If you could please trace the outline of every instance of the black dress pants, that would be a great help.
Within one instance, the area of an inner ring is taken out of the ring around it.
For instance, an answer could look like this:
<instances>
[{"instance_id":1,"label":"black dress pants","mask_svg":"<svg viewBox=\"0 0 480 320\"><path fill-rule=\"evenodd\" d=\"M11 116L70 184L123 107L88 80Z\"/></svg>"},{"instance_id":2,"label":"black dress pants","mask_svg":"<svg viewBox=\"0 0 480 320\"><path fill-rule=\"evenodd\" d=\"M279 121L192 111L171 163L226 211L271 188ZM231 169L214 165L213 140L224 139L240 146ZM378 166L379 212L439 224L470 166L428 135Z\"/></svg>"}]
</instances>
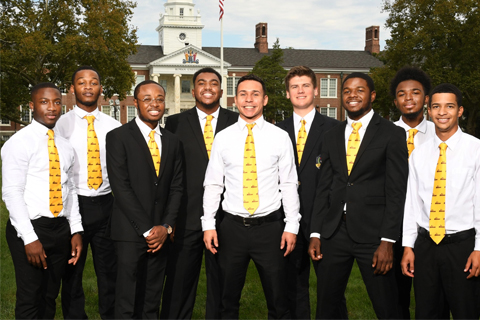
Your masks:
<instances>
[{"instance_id":1,"label":"black dress pants","mask_svg":"<svg viewBox=\"0 0 480 320\"><path fill-rule=\"evenodd\" d=\"M82 282L84 269L88 251L88 247L90 244L97 281L99 305L99 314L102 319L114 319L115 284L117 264L114 243L106 234L114 200L111 193L106 195L97 197L87 197L79 196L79 205L84 229L83 242L83 252L76 265L68 265L64 276L62 280L62 306L63 314L65 319L88 319L85 310L85 297Z\"/></svg>"},{"instance_id":2,"label":"black dress pants","mask_svg":"<svg viewBox=\"0 0 480 320\"><path fill-rule=\"evenodd\" d=\"M71 239L70 228L67 219L63 217L57 218L49 218L44 217L31 221L35 231L44 249L46 255L47 269L36 268L29 263L26 255L24 241L17 236L17 232L9 220L6 229L6 237L14 265L17 290L16 297L15 315L16 319L53 319L56 311L56 299L58 295L61 283L61 279L70 256Z\"/></svg>"}]
</instances>

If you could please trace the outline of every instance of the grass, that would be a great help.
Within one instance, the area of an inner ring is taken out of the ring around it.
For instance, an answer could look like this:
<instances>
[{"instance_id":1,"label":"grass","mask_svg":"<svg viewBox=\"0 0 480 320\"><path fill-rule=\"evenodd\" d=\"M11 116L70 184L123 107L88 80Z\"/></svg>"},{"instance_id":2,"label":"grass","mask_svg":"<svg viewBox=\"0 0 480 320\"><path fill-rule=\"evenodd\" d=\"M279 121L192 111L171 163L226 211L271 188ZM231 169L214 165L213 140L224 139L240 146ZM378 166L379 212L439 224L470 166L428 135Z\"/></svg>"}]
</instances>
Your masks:
<instances>
[{"instance_id":1,"label":"grass","mask_svg":"<svg viewBox=\"0 0 480 320\"><path fill-rule=\"evenodd\" d=\"M0 201L0 253L1 257L0 264L1 279L0 288L0 319L14 319L15 295L16 289L14 268L5 236L5 228L8 218L8 212L3 201ZM250 263L246 281L241 300L240 319L267 319L267 308L259 276L253 263ZM369 299L358 268L355 263L352 271L346 291L347 305L350 319L372 319L376 317ZM83 278L83 284L86 297L86 313L90 319L100 319L98 312L98 294L92 258L89 250ZM205 272L203 266L197 292L197 298L193 313L193 319L203 319L205 314L206 288L206 281ZM316 278L312 266L310 280L310 295L312 319L315 315L316 305ZM56 319L63 319L61 308L61 296L57 300L57 306ZM411 315L414 319L413 307L411 305ZM412 305L414 300L412 295Z\"/></svg>"}]
</instances>

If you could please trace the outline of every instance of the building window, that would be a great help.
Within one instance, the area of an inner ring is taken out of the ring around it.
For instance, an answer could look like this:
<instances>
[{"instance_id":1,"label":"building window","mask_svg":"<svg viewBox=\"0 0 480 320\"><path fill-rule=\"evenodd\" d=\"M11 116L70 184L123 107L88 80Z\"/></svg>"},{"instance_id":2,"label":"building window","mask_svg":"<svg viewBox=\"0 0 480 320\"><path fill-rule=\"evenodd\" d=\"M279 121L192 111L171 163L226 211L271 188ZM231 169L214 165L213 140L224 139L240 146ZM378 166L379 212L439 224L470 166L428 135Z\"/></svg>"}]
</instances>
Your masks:
<instances>
[{"instance_id":1,"label":"building window","mask_svg":"<svg viewBox=\"0 0 480 320\"><path fill-rule=\"evenodd\" d=\"M164 116L169 114L169 110L170 109L166 108L165 107Z\"/></svg>"},{"instance_id":2,"label":"building window","mask_svg":"<svg viewBox=\"0 0 480 320\"><path fill-rule=\"evenodd\" d=\"M108 105L104 105L102 106L101 107L101 112L102 112L107 115L119 121L120 109L118 106L116 117L115 116L115 108L112 106Z\"/></svg>"},{"instance_id":3,"label":"building window","mask_svg":"<svg viewBox=\"0 0 480 320\"><path fill-rule=\"evenodd\" d=\"M133 97L135 87L140 83L144 81L145 81L145 75L136 75L135 85L132 88L131 94Z\"/></svg>"},{"instance_id":4,"label":"building window","mask_svg":"<svg viewBox=\"0 0 480 320\"><path fill-rule=\"evenodd\" d=\"M66 109L67 111L67 106L66 105L62 105L62 110L61 114L63 115L67 112Z\"/></svg>"},{"instance_id":5,"label":"building window","mask_svg":"<svg viewBox=\"0 0 480 320\"><path fill-rule=\"evenodd\" d=\"M10 121L7 119L1 119L1 123L0 124L3 125L10 125Z\"/></svg>"},{"instance_id":6,"label":"building window","mask_svg":"<svg viewBox=\"0 0 480 320\"><path fill-rule=\"evenodd\" d=\"M135 106L127 106L127 122L129 122L134 118L136 117L137 108L136 110Z\"/></svg>"},{"instance_id":7,"label":"building window","mask_svg":"<svg viewBox=\"0 0 480 320\"><path fill-rule=\"evenodd\" d=\"M227 96L235 96L236 92L236 90L240 77L228 77L227 80Z\"/></svg>"},{"instance_id":8,"label":"building window","mask_svg":"<svg viewBox=\"0 0 480 320\"><path fill-rule=\"evenodd\" d=\"M31 121L31 112L30 108L26 107L24 107L23 109L22 107L21 120L24 122L30 123Z\"/></svg>"},{"instance_id":9,"label":"building window","mask_svg":"<svg viewBox=\"0 0 480 320\"><path fill-rule=\"evenodd\" d=\"M110 111L111 110L110 106L101 106L101 111L105 114L109 116L111 116Z\"/></svg>"},{"instance_id":10,"label":"building window","mask_svg":"<svg viewBox=\"0 0 480 320\"><path fill-rule=\"evenodd\" d=\"M164 88L166 94L167 92L167 80L159 80L159 84Z\"/></svg>"},{"instance_id":11,"label":"building window","mask_svg":"<svg viewBox=\"0 0 480 320\"><path fill-rule=\"evenodd\" d=\"M191 92L190 87L190 80L182 80L181 85L181 92L184 93L189 93Z\"/></svg>"},{"instance_id":12,"label":"building window","mask_svg":"<svg viewBox=\"0 0 480 320\"><path fill-rule=\"evenodd\" d=\"M180 8L180 17L183 18L184 14L184 8Z\"/></svg>"},{"instance_id":13,"label":"building window","mask_svg":"<svg viewBox=\"0 0 480 320\"><path fill-rule=\"evenodd\" d=\"M328 107L321 107L320 109L320 113L325 116L332 118L337 119L336 112L336 108Z\"/></svg>"},{"instance_id":14,"label":"building window","mask_svg":"<svg viewBox=\"0 0 480 320\"><path fill-rule=\"evenodd\" d=\"M320 97L325 98L336 98L337 96L337 79L326 78L322 78L321 81L320 93Z\"/></svg>"},{"instance_id":15,"label":"building window","mask_svg":"<svg viewBox=\"0 0 480 320\"><path fill-rule=\"evenodd\" d=\"M228 106L227 109L234 112L239 113L238 108L235 106Z\"/></svg>"},{"instance_id":16,"label":"building window","mask_svg":"<svg viewBox=\"0 0 480 320\"><path fill-rule=\"evenodd\" d=\"M8 140L11 136L12 135L2 135L1 137L1 141L5 141L4 142Z\"/></svg>"}]
</instances>

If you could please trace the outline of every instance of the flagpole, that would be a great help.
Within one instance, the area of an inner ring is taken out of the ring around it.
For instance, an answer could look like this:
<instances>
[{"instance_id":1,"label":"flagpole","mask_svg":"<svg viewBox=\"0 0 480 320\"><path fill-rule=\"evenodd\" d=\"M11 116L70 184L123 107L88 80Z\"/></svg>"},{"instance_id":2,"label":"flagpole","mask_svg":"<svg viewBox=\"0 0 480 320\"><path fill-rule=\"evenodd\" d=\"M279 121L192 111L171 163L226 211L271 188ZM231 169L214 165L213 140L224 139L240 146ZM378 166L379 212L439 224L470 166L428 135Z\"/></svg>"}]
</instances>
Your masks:
<instances>
[{"instance_id":1,"label":"flagpole","mask_svg":"<svg viewBox=\"0 0 480 320\"><path fill-rule=\"evenodd\" d=\"M221 39L220 38L221 43L220 50L220 70L222 86L222 90L226 91L226 81L223 81L224 77L223 71L224 63L223 41L223 25L224 5L224 1L226 0L219 0L220 17L221 27L220 33ZM222 98L222 103L221 103L225 108L227 103L226 94L224 94Z\"/></svg>"},{"instance_id":2,"label":"flagpole","mask_svg":"<svg viewBox=\"0 0 480 320\"><path fill-rule=\"evenodd\" d=\"M221 23L221 28L220 32L221 38L220 57L221 60L220 63L221 72L220 73L223 80L224 73L223 75L224 60L223 43L223 16L222 14Z\"/></svg>"}]
</instances>

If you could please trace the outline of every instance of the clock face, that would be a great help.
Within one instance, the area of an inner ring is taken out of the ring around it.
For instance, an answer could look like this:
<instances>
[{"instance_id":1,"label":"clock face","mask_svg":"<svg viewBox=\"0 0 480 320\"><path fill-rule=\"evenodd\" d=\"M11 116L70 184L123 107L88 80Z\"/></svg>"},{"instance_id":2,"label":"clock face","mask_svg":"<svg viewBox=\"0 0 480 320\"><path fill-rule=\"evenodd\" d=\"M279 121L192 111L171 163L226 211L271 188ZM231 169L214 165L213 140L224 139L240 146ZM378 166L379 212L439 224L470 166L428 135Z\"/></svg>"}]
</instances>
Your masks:
<instances>
[{"instance_id":1,"label":"clock face","mask_svg":"<svg viewBox=\"0 0 480 320\"><path fill-rule=\"evenodd\" d=\"M182 41L184 41L186 38L186 34L184 33L180 33L179 35L179 39Z\"/></svg>"}]
</instances>

